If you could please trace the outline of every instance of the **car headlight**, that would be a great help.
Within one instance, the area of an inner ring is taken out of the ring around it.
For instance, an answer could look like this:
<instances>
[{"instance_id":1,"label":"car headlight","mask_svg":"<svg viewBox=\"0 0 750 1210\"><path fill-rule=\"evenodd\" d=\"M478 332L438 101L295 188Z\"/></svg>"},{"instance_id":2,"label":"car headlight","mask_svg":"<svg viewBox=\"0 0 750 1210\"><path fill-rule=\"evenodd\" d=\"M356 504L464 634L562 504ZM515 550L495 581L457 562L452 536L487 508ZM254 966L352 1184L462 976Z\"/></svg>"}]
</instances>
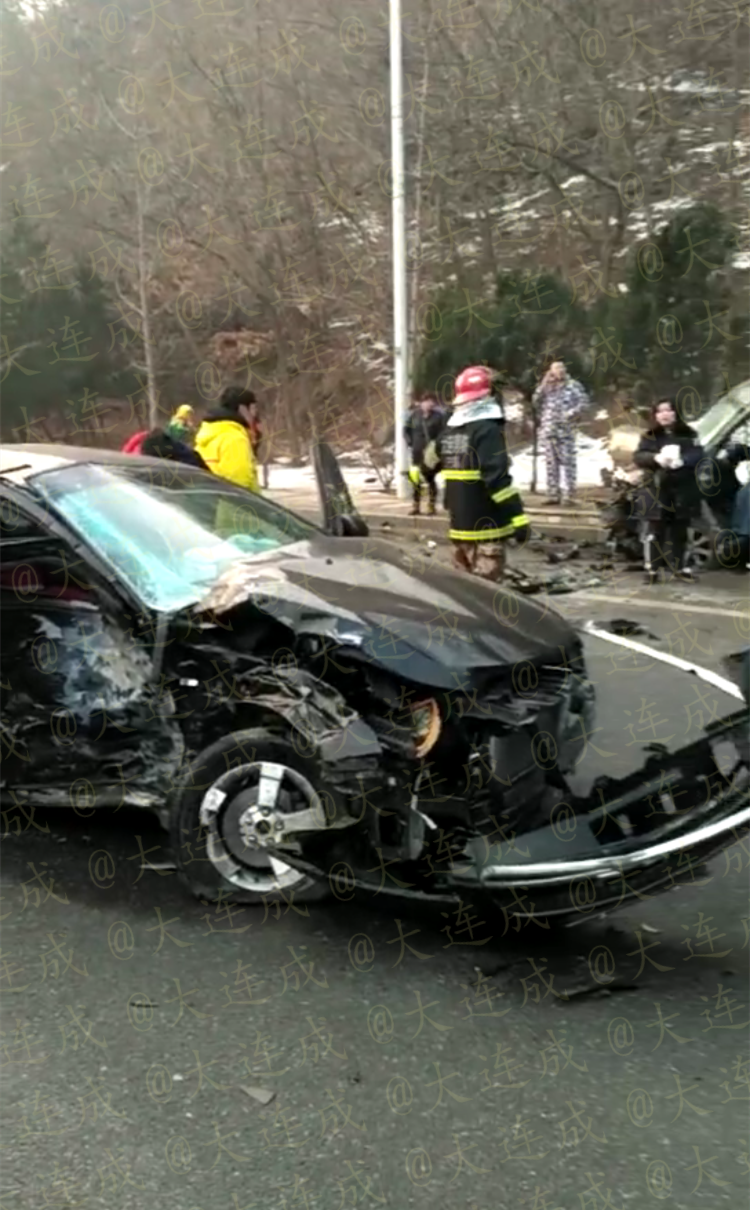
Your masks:
<instances>
[{"instance_id":1,"label":"car headlight","mask_svg":"<svg viewBox=\"0 0 750 1210\"><path fill-rule=\"evenodd\" d=\"M433 698L428 700L415 703L411 706L411 723L416 756L420 759L424 758L435 746L440 736L442 729L442 720L437 702Z\"/></svg>"}]
</instances>

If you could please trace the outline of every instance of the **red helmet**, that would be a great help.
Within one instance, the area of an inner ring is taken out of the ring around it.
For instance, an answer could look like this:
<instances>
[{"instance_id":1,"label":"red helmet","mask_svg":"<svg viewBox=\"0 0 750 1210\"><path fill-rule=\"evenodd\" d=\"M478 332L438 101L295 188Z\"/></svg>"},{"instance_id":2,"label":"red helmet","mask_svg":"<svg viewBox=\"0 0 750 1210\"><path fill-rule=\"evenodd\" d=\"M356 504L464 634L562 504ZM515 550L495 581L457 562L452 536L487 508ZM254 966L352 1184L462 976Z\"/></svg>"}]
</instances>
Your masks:
<instances>
[{"instance_id":1,"label":"red helmet","mask_svg":"<svg viewBox=\"0 0 750 1210\"><path fill-rule=\"evenodd\" d=\"M493 376L490 370L483 366L471 366L461 372L456 378L454 392L454 404L459 405L485 397L491 393Z\"/></svg>"}]
</instances>

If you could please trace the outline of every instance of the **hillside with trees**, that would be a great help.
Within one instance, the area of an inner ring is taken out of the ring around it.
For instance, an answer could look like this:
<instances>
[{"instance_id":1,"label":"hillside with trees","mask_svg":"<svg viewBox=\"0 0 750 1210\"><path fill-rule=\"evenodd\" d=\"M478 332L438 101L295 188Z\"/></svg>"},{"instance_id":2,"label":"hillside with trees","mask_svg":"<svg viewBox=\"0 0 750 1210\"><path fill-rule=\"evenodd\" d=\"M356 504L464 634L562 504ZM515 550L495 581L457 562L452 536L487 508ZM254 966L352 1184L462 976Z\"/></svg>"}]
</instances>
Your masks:
<instances>
[{"instance_id":1,"label":"hillside with trees","mask_svg":"<svg viewBox=\"0 0 750 1210\"><path fill-rule=\"evenodd\" d=\"M96 432L98 411L108 399L126 401L133 423L153 420L181 400L209 407L229 380L251 385L273 419L275 446L297 455L313 431L341 443L371 433L392 411L388 5L351 0L131 0L64 0L38 7L6 0L2 15L2 429L5 439L35 432ZM603 403L622 390L646 398L652 389L690 388L705 402L724 385L745 377L748 349L750 92L745 88L750 19L748 0L633 1L626 9L606 0L415 0L403 6L410 319L416 384L443 392L455 371L471 359L488 360L527 398L548 358L566 355Z\"/></svg>"}]
</instances>

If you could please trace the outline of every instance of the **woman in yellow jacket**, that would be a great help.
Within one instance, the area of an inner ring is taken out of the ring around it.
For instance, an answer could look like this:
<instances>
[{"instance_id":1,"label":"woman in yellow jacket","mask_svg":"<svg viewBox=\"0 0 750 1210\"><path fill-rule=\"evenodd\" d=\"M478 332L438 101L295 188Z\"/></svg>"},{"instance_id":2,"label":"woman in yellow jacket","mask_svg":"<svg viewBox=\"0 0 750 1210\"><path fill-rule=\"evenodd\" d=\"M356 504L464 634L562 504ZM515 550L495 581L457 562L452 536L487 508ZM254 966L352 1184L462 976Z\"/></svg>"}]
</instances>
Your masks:
<instances>
[{"instance_id":1,"label":"woman in yellow jacket","mask_svg":"<svg viewBox=\"0 0 750 1210\"><path fill-rule=\"evenodd\" d=\"M231 386L222 393L218 408L204 419L197 433L194 447L213 473L253 492L260 492L256 462L251 442L249 425L252 418L251 407L256 401L253 391Z\"/></svg>"}]
</instances>

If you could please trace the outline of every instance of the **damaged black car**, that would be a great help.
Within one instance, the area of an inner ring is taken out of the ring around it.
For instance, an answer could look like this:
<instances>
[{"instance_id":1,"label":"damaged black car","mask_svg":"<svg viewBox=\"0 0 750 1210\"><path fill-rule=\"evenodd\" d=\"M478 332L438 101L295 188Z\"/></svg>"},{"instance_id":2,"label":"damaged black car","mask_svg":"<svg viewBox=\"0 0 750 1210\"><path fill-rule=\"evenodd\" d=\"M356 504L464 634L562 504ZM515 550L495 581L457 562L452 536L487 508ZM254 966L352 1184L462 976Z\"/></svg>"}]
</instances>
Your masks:
<instances>
[{"instance_id":1,"label":"damaged black car","mask_svg":"<svg viewBox=\"0 0 750 1210\"><path fill-rule=\"evenodd\" d=\"M358 891L453 904L488 896L511 917L556 917L572 923L695 879L705 859L739 841L750 825L747 671L741 658L737 677L717 675L636 639L592 626L576 629L544 602L533 601L371 538L355 514L341 520L341 479L322 477L325 529L199 470L147 458L61 446L5 445L0 452L2 639L2 803L44 806L153 809L169 831L180 877L202 899L259 903L270 897L303 902L333 894L344 900Z\"/></svg>"}]
</instances>

